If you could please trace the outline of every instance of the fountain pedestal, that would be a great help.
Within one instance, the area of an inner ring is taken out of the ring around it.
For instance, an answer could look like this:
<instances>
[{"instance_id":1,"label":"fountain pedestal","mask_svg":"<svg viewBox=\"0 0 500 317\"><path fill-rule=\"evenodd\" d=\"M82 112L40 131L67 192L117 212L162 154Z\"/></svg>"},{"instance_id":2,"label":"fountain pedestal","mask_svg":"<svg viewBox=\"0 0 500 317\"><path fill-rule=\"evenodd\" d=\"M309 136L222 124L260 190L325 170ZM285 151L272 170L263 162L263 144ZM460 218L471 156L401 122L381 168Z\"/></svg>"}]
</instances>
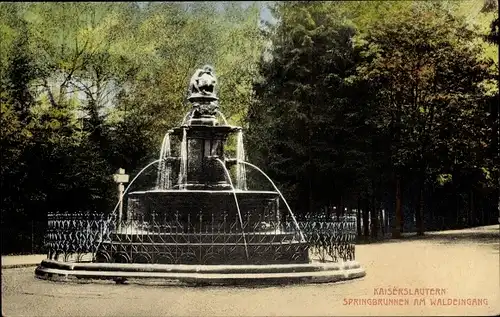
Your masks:
<instances>
[{"instance_id":1,"label":"fountain pedestal","mask_svg":"<svg viewBox=\"0 0 500 317\"><path fill-rule=\"evenodd\" d=\"M173 129L173 135L183 138L184 130L186 134L187 156L187 168L185 181L177 179L177 184L172 188L177 189L200 190L204 189L209 190L227 190L232 188L225 175L224 168L215 158L219 158L224 161L225 160L224 145L230 134L239 131L240 127L224 126L210 126L198 124L200 125L192 125L184 126ZM180 164L182 164L182 158Z\"/></svg>"}]
</instances>

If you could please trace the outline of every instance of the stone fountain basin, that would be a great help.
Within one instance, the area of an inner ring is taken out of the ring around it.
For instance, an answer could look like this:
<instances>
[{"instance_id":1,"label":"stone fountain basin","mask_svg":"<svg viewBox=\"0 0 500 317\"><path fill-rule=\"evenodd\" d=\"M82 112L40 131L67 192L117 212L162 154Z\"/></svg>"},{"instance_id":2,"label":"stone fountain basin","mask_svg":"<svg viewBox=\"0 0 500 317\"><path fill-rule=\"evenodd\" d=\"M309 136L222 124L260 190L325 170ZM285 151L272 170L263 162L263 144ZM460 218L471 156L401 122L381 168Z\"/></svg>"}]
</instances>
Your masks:
<instances>
[{"instance_id":1,"label":"stone fountain basin","mask_svg":"<svg viewBox=\"0 0 500 317\"><path fill-rule=\"evenodd\" d=\"M67 263L44 259L34 272L37 278L59 281L68 281L84 279L91 280L113 280L118 283L122 283L126 281L142 283L165 284L210 285L267 285L301 283L329 283L360 278L367 274L357 261L350 261L338 263L317 263L295 264L259 265L186 265L101 263Z\"/></svg>"},{"instance_id":2,"label":"stone fountain basin","mask_svg":"<svg viewBox=\"0 0 500 317\"><path fill-rule=\"evenodd\" d=\"M149 190L147 191L136 191L128 194L128 220L152 222L178 220L183 223L196 223L201 221L206 224L220 225L224 222L233 223L239 220L238 210L234 196L236 196L241 213L242 220L257 225L260 221L278 222L278 203L279 193L272 191L252 191L236 190L233 194L233 190Z\"/></svg>"}]
</instances>

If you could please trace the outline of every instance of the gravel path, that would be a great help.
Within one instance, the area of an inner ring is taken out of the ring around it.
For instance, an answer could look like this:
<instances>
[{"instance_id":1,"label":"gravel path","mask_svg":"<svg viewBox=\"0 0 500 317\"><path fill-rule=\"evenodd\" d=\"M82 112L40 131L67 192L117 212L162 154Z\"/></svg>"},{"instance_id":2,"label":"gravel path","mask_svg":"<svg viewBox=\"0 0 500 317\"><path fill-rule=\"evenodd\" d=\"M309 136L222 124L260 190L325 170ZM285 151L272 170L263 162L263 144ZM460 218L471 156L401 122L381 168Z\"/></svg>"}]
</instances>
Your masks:
<instances>
[{"instance_id":1,"label":"gravel path","mask_svg":"<svg viewBox=\"0 0 500 317\"><path fill-rule=\"evenodd\" d=\"M334 284L252 288L204 287L200 288L182 287L161 287L134 285L57 283L35 279L33 267L2 270L2 315L7 317L22 316L270 316L323 316L328 315L353 316L372 315L378 316L443 315L500 315L500 280L499 225L458 231L451 231L428 234L422 239L412 238L404 240L357 246L357 260L367 269L367 276L363 279ZM405 294L419 292L425 295ZM422 298L422 305L416 305Z\"/></svg>"}]
</instances>

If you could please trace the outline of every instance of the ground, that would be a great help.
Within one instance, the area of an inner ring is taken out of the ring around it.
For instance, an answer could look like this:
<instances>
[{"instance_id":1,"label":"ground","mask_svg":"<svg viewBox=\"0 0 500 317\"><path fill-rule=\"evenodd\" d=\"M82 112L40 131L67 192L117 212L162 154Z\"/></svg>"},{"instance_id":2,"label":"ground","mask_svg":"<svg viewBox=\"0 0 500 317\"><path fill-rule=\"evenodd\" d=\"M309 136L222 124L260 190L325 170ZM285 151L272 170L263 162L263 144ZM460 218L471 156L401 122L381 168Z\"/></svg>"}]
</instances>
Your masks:
<instances>
[{"instance_id":1,"label":"ground","mask_svg":"<svg viewBox=\"0 0 500 317\"><path fill-rule=\"evenodd\" d=\"M34 279L34 268L3 269L2 274L2 315L7 317L22 316L321 316L329 315L354 316L370 315L381 316L481 315L485 316L500 315L500 284L499 225L464 230L430 233L423 237L356 246L356 258L366 269L367 274L365 278L342 283L313 285L298 285L254 288L234 287L161 287L137 285L59 283ZM396 291L429 292L429 295L388 295L388 288ZM379 300L402 299L402 305L393 306ZM453 299L469 299L469 305L453 304ZM362 303L360 299L374 299L377 305ZM422 305L416 305L415 299L423 299ZM409 303L405 304L403 299L408 299ZM447 306L449 298L452 304ZM437 302L438 298L445 299Z\"/></svg>"}]
</instances>

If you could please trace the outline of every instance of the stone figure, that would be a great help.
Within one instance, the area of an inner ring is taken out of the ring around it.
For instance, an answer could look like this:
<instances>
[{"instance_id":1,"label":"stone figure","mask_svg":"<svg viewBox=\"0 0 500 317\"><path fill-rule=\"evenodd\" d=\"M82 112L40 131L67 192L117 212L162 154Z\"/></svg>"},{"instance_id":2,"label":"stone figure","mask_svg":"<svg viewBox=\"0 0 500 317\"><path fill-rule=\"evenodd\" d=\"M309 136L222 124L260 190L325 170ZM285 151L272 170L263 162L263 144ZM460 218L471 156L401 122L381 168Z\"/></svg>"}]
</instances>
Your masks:
<instances>
[{"instance_id":1,"label":"stone figure","mask_svg":"<svg viewBox=\"0 0 500 317\"><path fill-rule=\"evenodd\" d=\"M210 95L215 97L215 87L217 83L213 68L209 65L206 65L202 68L196 70L194 74L191 78L189 88L189 93L190 97L197 95L205 96Z\"/></svg>"},{"instance_id":2,"label":"stone figure","mask_svg":"<svg viewBox=\"0 0 500 317\"><path fill-rule=\"evenodd\" d=\"M193 107L192 118L197 120L201 117L210 118L210 121L214 121L214 117L218 110L218 100L215 89L217 82L213 67L209 65L205 65L202 69L197 69L191 78L189 86L187 99L191 102Z\"/></svg>"}]
</instances>

